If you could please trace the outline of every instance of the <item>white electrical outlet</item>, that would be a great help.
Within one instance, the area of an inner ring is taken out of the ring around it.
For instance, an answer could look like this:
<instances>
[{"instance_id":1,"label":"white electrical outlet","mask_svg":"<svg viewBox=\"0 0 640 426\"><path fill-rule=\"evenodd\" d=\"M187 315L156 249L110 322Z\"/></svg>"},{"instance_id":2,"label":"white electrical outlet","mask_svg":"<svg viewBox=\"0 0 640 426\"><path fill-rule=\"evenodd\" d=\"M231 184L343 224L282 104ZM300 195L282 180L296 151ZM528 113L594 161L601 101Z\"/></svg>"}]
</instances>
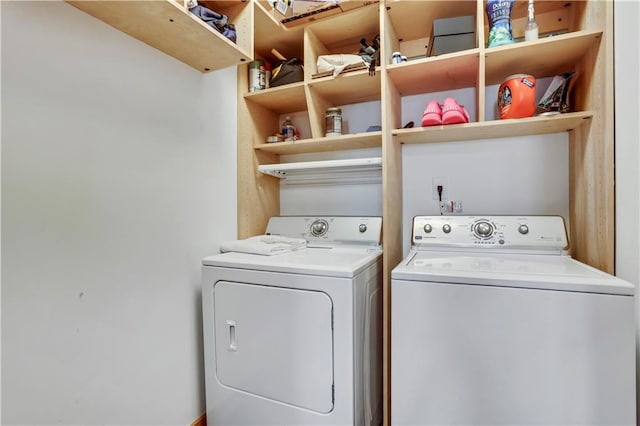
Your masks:
<instances>
[{"instance_id":1,"label":"white electrical outlet","mask_svg":"<svg viewBox=\"0 0 640 426\"><path fill-rule=\"evenodd\" d=\"M433 200L440 200L437 187L441 185L443 187L442 196L442 200L444 201L448 199L448 177L432 177L433 186Z\"/></svg>"}]
</instances>

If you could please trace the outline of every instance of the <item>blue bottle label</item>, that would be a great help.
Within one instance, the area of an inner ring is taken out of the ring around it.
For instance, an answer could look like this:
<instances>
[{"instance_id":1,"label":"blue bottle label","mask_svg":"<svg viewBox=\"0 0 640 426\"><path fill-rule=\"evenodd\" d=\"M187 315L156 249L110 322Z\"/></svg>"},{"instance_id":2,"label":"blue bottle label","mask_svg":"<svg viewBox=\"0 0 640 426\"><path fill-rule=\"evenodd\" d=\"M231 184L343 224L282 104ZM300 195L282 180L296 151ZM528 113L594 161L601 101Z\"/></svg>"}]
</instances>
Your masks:
<instances>
[{"instance_id":1,"label":"blue bottle label","mask_svg":"<svg viewBox=\"0 0 640 426\"><path fill-rule=\"evenodd\" d=\"M488 47L492 47L497 46L514 43L514 39L512 33L511 16L514 0L488 0L487 3L486 10L489 21L490 29L489 34Z\"/></svg>"}]
</instances>

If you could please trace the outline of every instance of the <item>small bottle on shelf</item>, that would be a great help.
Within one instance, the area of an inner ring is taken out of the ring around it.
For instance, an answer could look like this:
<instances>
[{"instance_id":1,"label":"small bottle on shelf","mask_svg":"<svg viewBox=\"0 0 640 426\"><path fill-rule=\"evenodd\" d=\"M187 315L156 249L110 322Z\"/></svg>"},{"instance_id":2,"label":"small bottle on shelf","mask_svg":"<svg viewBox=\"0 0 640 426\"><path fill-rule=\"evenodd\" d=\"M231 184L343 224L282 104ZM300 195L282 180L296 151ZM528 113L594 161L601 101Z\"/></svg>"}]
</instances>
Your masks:
<instances>
[{"instance_id":1,"label":"small bottle on shelf","mask_svg":"<svg viewBox=\"0 0 640 426\"><path fill-rule=\"evenodd\" d=\"M534 0L528 0L528 20L527 24L525 28L525 41L538 40L538 25L535 20L534 13Z\"/></svg>"},{"instance_id":2,"label":"small bottle on shelf","mask_svg":"<svg viewBox=\"0 0 640 426\"><path fill-rule=\"evenodd\" d=\"M284 141L294 141L296 138L296 129L291 120L291 116L286 116L286 117L282 125L282 129L281 132L284 137Z\"/></svg>"}]
</instances>

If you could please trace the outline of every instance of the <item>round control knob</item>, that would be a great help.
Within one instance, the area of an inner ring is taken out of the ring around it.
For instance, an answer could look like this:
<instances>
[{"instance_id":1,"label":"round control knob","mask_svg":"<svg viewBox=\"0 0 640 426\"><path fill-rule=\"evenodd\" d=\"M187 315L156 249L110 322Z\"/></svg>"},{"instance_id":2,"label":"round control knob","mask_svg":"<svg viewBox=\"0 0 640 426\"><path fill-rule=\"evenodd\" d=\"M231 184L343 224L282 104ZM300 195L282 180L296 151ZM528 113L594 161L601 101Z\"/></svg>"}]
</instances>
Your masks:
<instances>
[{"instance_id":1,"label":"round control knob","mask_svg":"<svg viewBox=\"0 0 640 426\"><path fill-rule=\"evenodd\" d=\"M522 234L524 235L528 234L529 230L528 226L523 224L518 227L518 231Z\"/></svg>"},{"instance_id":2,"label":"round control knob","mask_svg":"<svg viewBox=\"0 0 640 426\"><path fill-rule=\"evenodd\" d=\"M474 233L478 236L482 238L486 238L492 235L493 231L493 227L490 223L485 221L482 221L475 224L474 229Z\"/></svg>"},{"instance_id":3,"label":"round control knob","mask_svg":"<svg viewBox=\"0 0 640 426\"><path fill-rule=\"evenodd\" d=\"M319 219L318 219L311 224L311 234L317 237L324 235L327 232L328 228L328 224L325 220Z\"/></svg>"},{"instance_id":4,"label":"round control knob","mask_svg":"<svg viewBox=\"0 0 640 426\"><path fill-rule=\"evenodd\" d=\"M359 232L362 233L366 232L367 228L366 224L360 224L359 227Z\"/></svg>"},{"instance_id":5,"label":"round control knob","mask_svg":"<svg viewBox=\"0 0 640 426\"><path fill-rule=\"evenodd\" d=\"M444 224L442 228L443 232L447 234L451 232L451 226L448 224Z\"/></svg>"},{"instance_id":6,"label":"round control knob","mask_svg":"<svg viewBox=\"0 0 640 426\"><path fill-rule=\"evenodd\" d=\"M429 224L424 225L424 229L423 227L425 233L431 233L432 231L432 226Z\"/></svg>"}]
</instances>

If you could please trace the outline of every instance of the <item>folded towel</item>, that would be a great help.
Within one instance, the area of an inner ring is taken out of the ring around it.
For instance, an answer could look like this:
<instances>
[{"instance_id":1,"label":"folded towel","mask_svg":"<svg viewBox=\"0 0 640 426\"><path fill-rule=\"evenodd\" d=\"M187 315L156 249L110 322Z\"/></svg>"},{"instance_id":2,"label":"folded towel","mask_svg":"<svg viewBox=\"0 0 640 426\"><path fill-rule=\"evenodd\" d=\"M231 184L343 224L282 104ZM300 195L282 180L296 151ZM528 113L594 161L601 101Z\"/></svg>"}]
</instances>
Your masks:
<instances>
[{"instance_id":1,"label":"folded towel","mask_svg":"<svg viewBox=\"0 0 640 426\"><path fill-rule=\"evenodd\" d=\"M259 235L242 240L230 241L222 243L220 248L221 252L235 252L265 255L272 255L284 253L304 248L306 247L306 240L299 238L293 238L271 235Z\"/></svg>"}]
</instances>

